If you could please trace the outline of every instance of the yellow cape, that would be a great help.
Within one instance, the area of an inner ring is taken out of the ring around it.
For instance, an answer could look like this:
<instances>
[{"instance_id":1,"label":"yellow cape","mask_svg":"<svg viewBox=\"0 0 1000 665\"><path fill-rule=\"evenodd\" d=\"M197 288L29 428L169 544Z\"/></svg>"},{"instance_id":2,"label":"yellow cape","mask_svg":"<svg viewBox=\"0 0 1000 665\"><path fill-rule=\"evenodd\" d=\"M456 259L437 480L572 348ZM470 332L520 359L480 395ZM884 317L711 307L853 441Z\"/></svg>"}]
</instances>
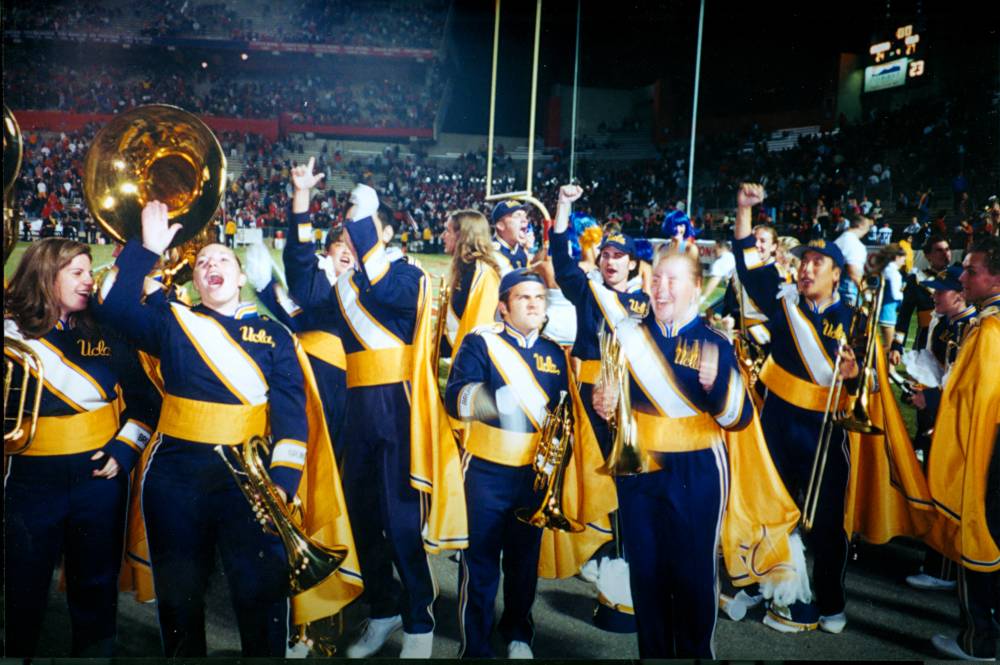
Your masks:
<instances>
[{"instance_id":1,"label":"yellow cape","mask_svg":"<svg viewBox=\"0 0 1000 665\"><path fill-rule=\"evenodd\" d=\"M1000 571L1000 551L988 528L986 510L987 479L1000 421L1000 385L996 373L997 360L1000 356L1000 316L984 316L978 325L974 326L962 344L943 391L935 427L928 466L928 482L937 512L936 519L926 538L929 545L949 558L972 570L983 572Z\"/></svg>"},{"instance_id":2,"label":"yellow cape","mask_svg":"<svg viewBox=\"0 0 1000 665\"><path fill-rule=\"evenodd\" d=\"M465 308L461 317L452 348L452 359L457 355L457 351L464 337L473 329L477 327L494 323L499 299L499 288L500 278L497 272L481 260L477 260L475 270Z\"/></svg>"},{"instance_id":3,"label":"yellow cape","mask_svg":"<svg viewBox=\"0 0 1000 665\"><path fill-rule=\"evenodd\" d=\"M571 373L568 381L573 405L574 427L574 445L565 475L562 504L568 516L585 525L585 531L575 534L549 529L543 531L538 569L539 576L545 578L563 578L575 575L600 546L611 539L611 533L608 514L617 509L617 496L613 479L609 476L598 474L596 470L603 465L604 459L581 399L575 378Z\"/></svg>"},{"instance_id":4,"label":"yellow cape","mask_svg":"<svg viewBox=\"0 0 1000 665\"><path fill-rule=\"evenodd\" d=\"M734 585L743 586L766 581L776 584L795 575L788 538L797 525L800 514L795 503L786 490L767 449L756 408L751 423L740 431L724 431L729 463L730 485L728 500L723 520L721 537L723 554L727 570Z\"/></svg>"},{"instance_id":5,"label":"yellow cape","mask_svg":"<svg viewBox=\"0 0 1000 665\"><path fill-rule=\"evenodd\" d=\"M305 378L306 392L306 411L309 427L309 439L305 466L297 492L303 508L303 528L310 538L324 545L340 544L348 547L348 554L339 571L323 583L291 598L294 624L304 624L335 614L361 594L363 588L356 550L343 496L339 473L333 459L332 448L311 366L297 339L296 353ZM128 522L126 555L121 584L135 591L136 601L145 602L154 599L154 592L148 546L141 508L141 482L133 482ZM133 481L140 479L158 440L155 434L134 470ZM159 371L149 365L151 359L147 355L143 366L157 376Z\"/></svg>"},{"instance_id":6,"label":"yellow cape","mask_svg":"<svg viewBox=\"0 0 1000 665\"><path fill-rule=\"evenodd\" d=\"M849 433L851 470L845 504L845 529L849 535L857 533L871 543L882 544L897 536L921 537L927 530L932 520L931 498L921 466L914 453L911 441L897 403L891 391L885 357L880 340L876 340L876 363L878 392L873 392L870 404L870 417L874 424L882 429L885 434L869 435Z\"/></svg>"},{"instance_id":7,"label":"yellow cape","mask_svg":"<svg viewBox=\"0 0 1000 665\"><path fill-rule=\"evenodd\" d=\"M468 530L464 488L459 452L440 396L433 359L434 332L431 326L431 302L430 279L425 272L421 280L421 293L412 347L413 353L413 374L410 382L411 470L411 486L430 496L430 507L423 529L424 549L430 553L438 553L442 550L463 549L468 546Z\"/></svg>"}]
</instances>

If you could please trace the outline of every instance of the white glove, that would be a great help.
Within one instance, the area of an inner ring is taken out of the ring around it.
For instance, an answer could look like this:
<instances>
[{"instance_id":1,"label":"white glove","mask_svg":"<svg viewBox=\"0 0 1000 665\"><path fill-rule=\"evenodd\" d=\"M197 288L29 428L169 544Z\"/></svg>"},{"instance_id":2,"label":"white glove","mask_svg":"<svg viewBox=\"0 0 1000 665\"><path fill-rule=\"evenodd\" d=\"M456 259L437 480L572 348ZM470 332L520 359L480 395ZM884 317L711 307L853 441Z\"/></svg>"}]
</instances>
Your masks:
<instances>
[{"instance_id":1,"label":"white glove","mask_svg":"<svg viewBox=\"0 0 1000 665\"><path fill-rule=\"evenodd\" d=\"M256 291L260 291L264 289L270 281L272 277L272 260L270 254L265 246L262 242L257 242L249 245L246 252L246 261L244 271L250 283Z\"/></svg>"},{"instance_id":2,"label":"white glove","mask_svg":"<svg viewBox=\"0 0 1000 665\"><path fill-rule=\"evenodd\" d=\"M519 431L524 429L527 422L527 417L520 405L515 390L506 384L496 391L495 396L495 401L499 419L502 427L514 431Z\"/></svg>"},{"instance_id":3,"label":"white glove","mask_svg":"<svg viewBox=\"0 0 1000 665\"><path fill-rule=\"evenodd\" d=\"M377 211L379 206L378 196L375 190L369 186L362 184L357 184L350 194L350 201L353 206L352 222L369 217L373 217Z\"/></svg>"}]
</instances>

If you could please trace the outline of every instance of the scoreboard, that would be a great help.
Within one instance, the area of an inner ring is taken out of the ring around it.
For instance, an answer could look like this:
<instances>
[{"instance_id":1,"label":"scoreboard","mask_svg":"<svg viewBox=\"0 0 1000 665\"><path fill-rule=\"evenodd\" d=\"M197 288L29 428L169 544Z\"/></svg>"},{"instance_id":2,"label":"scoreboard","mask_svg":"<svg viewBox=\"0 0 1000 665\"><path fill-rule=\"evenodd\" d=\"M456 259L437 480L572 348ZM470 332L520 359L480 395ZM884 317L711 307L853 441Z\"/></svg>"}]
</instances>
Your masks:
<instances>
[{"instance_id":1,"label":"scoreboard","mask_svg":"<svg viewBox=\"0 0 1000 665\"><path fill-rule=\"evenodd\" d=\"M924 46L921 42L922 35L914 30L914 26L911 24L898 27L891 39L872 44L869 49L870 63L865 69L864 84L864 92L871 92L905 85L925 75Z\"/></svg>"}]
</instances>

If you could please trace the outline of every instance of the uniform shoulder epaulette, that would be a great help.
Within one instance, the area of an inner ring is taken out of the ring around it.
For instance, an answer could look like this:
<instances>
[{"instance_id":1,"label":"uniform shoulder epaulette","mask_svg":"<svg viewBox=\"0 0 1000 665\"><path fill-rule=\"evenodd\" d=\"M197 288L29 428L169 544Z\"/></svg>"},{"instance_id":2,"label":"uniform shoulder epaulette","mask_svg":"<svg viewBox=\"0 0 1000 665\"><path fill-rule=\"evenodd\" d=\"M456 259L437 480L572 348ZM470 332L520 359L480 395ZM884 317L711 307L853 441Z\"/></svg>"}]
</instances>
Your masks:
<instances>
[{"instance_id":1,"label":"uniform shoulder epaulette","mask_svg":"<svg viewBox=\"0 0 1000 665\"><path fill-rule=\"evenodd\" d=\"M474 327L470 332L474 334L492 333L497 334L501 333L504 329L504 324L501 322L496 322L491 324L486 324Z\"/></svg>"}]
</instances>

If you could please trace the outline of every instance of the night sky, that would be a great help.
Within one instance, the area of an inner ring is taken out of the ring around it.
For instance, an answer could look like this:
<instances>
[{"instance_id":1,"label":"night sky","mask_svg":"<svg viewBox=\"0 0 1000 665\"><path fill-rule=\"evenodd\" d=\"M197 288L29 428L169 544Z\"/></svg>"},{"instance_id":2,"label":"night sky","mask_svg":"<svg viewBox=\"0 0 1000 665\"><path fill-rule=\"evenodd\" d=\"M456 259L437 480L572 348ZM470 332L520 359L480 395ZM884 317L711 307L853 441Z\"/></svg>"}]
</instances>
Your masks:
<instances>
[{"instance_id":1,"label":"night sky","mask_svg":"<svg viewBox=\"0 0 1000 665\"><path fill-rule=\"evenodd\" d=\"M838 55L842 52L865 54L875 37L886 38L897 25L922 20L927 40L937 52L997 41L997 21L988 19L987 3L958 2L943 0L893 0L888 4L883 0L841 0L814 8L802 3L745 3L706 0L699 115L716 116L818 108L836 85ZM699 3L695 0L627 1L583 0L580 85L631 89L662 79L676 100L676 115L690 121ZM488 110L494 3L487 0L456 0L451 33L456 74L456 94L445 128L452 131L485 132ZM501 46L499 72L497 134L527 133L535 0L502 0ZM572 84L577 2L573 0L544 1L538 108L542 114L553 83Z\"/></svg>"}]
</instances>

